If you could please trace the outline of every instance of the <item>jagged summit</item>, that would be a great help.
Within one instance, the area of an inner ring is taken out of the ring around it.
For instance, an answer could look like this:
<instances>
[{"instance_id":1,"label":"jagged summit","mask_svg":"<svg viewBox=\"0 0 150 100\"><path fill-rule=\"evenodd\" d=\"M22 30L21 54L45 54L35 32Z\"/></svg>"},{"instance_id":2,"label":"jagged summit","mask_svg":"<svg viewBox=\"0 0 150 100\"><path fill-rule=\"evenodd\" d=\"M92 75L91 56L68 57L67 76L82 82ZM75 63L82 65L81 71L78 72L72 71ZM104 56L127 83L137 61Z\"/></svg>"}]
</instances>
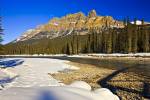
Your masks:
<instances>
[{"instance_id":1,"label":"jagged summit","mask_svg":"<svg viewBox=\"0 0 150 100\"><path fill-rule=\"evenodd\" d=\"M97 14L95 10L91 10L88 14L89 19L90 18L97 17Z\"/></svg>"},{"instance_id":2,"label":"jagged summit","mask_svg":"<svg viewBox=\"0 0 150 100\"><path fill-rule=\"evenodd\" d=\"M85 16L84 13L80 12L73 14L67 14L67 15L60 18L55 17L51 19L48 23L40 26L36 28L25 32L22 36L15 40L17 41L15 42L28 40L31 39L51 38L50 39L60 36L64 36L67 35L72 34L73 30L77 31L80 35L84 35L87 34L89 29L93 28L97 28L101 29L107 25L107 26L112 27L117 27L119 28L124 27L122 22L115 20L110 16L98 16L95 10L91 10L88 14L88 16Z\"/></svg>"}]
</instances>

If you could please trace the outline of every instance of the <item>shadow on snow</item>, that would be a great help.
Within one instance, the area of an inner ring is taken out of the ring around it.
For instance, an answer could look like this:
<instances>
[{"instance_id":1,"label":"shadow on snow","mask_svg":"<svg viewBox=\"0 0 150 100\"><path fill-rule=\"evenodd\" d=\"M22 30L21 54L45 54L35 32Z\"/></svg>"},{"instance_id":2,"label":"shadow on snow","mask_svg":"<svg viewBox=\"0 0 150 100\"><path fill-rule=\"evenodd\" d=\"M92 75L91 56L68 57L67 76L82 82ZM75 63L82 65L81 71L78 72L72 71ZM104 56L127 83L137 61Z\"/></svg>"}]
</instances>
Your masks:
<instances>
[{"instance_id":1,"label":"shadow on snow","mask_svg":"<svg viewBox=\"0 0 150 100\"><path fill-rule=\"evenodd\" d=\"M2 66L2 68L15 67L15 66L23 64L24 61L21 59L15 59L11 60L2 61L2 59L0 62L0 66Z\"/></svg>"},{"instance_id":2,"label":"shadow on snow","mask_svg":"<svg viewBox=\"0 0 150 100\"><path fill-rule=\"evenodd\" d=\"M12 78L8 77L4 77L6 78L0 80L0 84L2 85L3 84L10 83L16 79L16 78L20 76L16 76Z\"/></svg>"}]
</instances>

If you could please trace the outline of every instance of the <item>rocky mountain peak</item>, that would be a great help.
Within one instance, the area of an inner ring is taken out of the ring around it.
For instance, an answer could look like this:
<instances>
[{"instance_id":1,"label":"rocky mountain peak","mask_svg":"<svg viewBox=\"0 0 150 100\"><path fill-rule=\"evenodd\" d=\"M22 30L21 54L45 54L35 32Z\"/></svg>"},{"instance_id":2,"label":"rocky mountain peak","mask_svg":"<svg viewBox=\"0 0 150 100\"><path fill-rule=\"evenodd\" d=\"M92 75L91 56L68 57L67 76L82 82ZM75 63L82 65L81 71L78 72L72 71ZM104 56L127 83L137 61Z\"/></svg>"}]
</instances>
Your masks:
<instances>
[{"instance_id":1,"label":"rocky mountain peak","mask_svg":"<svg viewBox=\"0 0 150 100\"><path fill-rule=\"evenodd\" d=\"M63 36L71 34L75 31L79 33L81 35L85 35L87 34L89 29L93 28L98 29L103 29L103 27L107 26L111 27L115 27L119 28L124 27L123 24L123 22L118 21L114 19L110 16L98 16L95 10L91 10L88 15L89 16L85 16L82 12L80 12L73 14L67 14L66 16L59 18L55 17L50 20L47 24L41 25L41 26L36 28L31 31L28 31L26 32L16 40L23 41L30 39L34 39L49 38L51 39L59 36Z\"/></svg>"},{"instance_id":2,"label":"rocky mountain peak","mask_svg":"<svg viewBox=\"0 0 150 100\"><path fill-rule=\"evenodd\" d=\"M88 14L89 19L90 18L98 16L97 15L96 11L95 10L91 10Z\"/></svg>"},{"instance_id":3,"label":"rocky mountain peak","mask_svg":"<svg viewBox=\"0 0 150 100\"><path fill-rule=\"evenodd\" d=\"M84 19L86 16L81 12L73 14L69 14L62 18L64 20L72 21L76 21L82 19Z\"/></svg>"}]
</instances>

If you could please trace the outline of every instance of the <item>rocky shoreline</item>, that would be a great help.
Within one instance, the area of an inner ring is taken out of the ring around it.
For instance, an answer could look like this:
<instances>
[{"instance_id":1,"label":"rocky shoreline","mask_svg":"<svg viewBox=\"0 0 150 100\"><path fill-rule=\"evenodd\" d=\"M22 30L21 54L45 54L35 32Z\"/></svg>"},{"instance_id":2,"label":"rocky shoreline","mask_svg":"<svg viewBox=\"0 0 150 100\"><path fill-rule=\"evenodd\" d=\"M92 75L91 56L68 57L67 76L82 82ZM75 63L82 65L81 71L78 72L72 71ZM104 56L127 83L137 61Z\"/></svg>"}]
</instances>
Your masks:
<instances>
[{"instance_id":1,"label":"rocky shoreline","mask_svg":"<svg viewBox=\"0 0 150 100\"><path fill-rule=\"evenodd\" d=\"M119 96L122 100L147 100L150 98L149 97L142 95L147 93L146 92L144 93L144 87L145 81L149 86L150 82L150 79L148 78L150 74L147 73L150 71L150 69L148 66L150 65L149 60L150 62L150 59L138 58L133 59L133 58L109 58L93 58L91 59L95 59L103 63L97 63L95 60L94 64L92 64L93 62L90 64L88 59L82 60L80 59L79 58L77 62L69 62L68 64L79 67L80 68L79 70L69 71L66 73L67 72L62 72L54 74L49 74L51 75L56 79L61 81L66 84L69 84L76 80L84 81L91 85L91 86L93 90L99 88L99 87L103 87L107 88L112 89L112 93L113 92ZM112 77L109 81L109 79L112 74ZM87 61L88 63L89 64L85 64ZM113 74L117 74L115 75L113 77ZM103 62L106 62L104 65ZM107 82L104 81L108 80L107 81ZM84 61L84 65L83 62L83 61Z\"/></svg>"}]
</instances>

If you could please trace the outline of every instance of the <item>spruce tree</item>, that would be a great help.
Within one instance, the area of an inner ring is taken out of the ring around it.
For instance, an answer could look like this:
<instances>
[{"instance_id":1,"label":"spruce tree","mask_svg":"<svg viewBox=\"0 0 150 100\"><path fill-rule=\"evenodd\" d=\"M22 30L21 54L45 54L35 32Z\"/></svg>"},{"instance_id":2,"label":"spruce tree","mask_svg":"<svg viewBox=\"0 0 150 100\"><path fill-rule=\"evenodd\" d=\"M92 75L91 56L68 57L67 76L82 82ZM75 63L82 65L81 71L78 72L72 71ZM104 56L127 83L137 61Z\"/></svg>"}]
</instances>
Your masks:
<instances>
[{"instance_id":1,"label":"spruce tree","mask_svg":"<svg viewBox=\"0 0 150 100\"><path fill-rule=\"evenodd\" d=\"M76 41L77 45L77 54L79 54L79 41L78 32L76 35L76 39L77 43Z\"/></svg>"},{"instance_id":2,"label":"spruce tree","mask_svg":"<svg viewBox=\"0 0 150 100\"><path fill-rule=\"evenodd\" d=\"M88 34L88 38L87 42L86 46L87 44L87 53L91 53L91 34Z\"/></svg>"},{"instance_id":3,"label":"spruce tree","mask_svg":"<svg viewBox=\"0 0 150 100\"><path fill-rule=\"evenodd\" d=\"M124 18L123 23L124 26L128 25L127 24L127 20L128 19Z\"/></svg>"},{"instance_id":4,"label":"spruce tree","mask_svg":"<svg viewBox=\"0 0 150 100\"><path fill-rule=\"evenodd\" d=\"M149 39L149 35L148 30L145 29L143 35L144 39L143 40L143 45L144 43L143 48L144 53L145 52L149 52L149 45L150 47Z\"/></svg>"},{"instance_id":5,"label":"spruce tree","mask_svg":"<svg viewBox=\"0 0 150 100\"><path fill-rule=\"evenodd\" d=\"M2 24L2 17L0 15L0 54L3 54L3 50L4 52L3 48L4 49L2 44L1 43L3 39L2 38L2 33L3 35L2 31L3 33Z\"/></svg>"},{"instance_id":6,"label":"spruce tree","mask_svg":"<svg viewBox=\"0 0 150 100\"><path fill-rule=\"evenodd\" d=\"M70 55L71 54L70 51L70 47L69 43L67 43L66 52L66 54Z\"/></svg>"},{"instance_id":7,"label":"spruce tree","mask_svg":"<svg viewBox=\"0 0 150 100\"><path fill-rule=\"evenodd\" d=\"M144 19L141 20L142 24L143 26L144 24Z\"/></svg>"},{"instance_id":8,"label":"spruce tree","mask_svg":"<svg viewBox=\"0 0 150 100\"><path fill-rule=\"evenodd\" d=\"M106 45L107 45L106 49L106 53L112 53L112 34L109 28L107 35L106 33L107 37L107 38L106 42L107 41Z\"/></svg>"},{"instance_id":9,"label":"spruce tree","mask_svg":"<svg viewBox=\"0 0 150 100\"><path fill-rule=\"evenodd\" d=\"M98 34L97 32L98 38L97 37L98 41L97 39L98 45L97 43L98 46L98 52L101 53L102 51L103 46L102 43L103 39L102 41L102 32L99 30Z\"/></svg>"},{"instance_id":10,"label":"spruce tree","mask_svg":"<svg viewBox=\"0 0 150 100\"><path fill-rule=\"evenodd\" d=\"M112 35L112 52L115 53L116 51L117 38L117 37L116 33L118 33L113 30Z\"/></svg>"},{"instance_id":11,"label":"spruce tree","mask_svg":"<svg viewBox=\"0 0 150 100\"><path fill-rule=\"evenodd\" d=\"M75 36L73 32L72 42L71 43L72 50L72 54L75 54Z\"/></svg>"},{"instance_id":12,"label":"spruce tree","mask_svg":"<svg viewBox=\"0 0 150 100\"><path fill-rule=\"evenodd\" d=\"M93 30L92 31L92 53L96 52L95 51L95 34Z\"/></svg>"},{"instance_id":13,"label":"spruce tree","mask_svg":"<svg viewBox=\"0 0 150 100\"><path fill-rule=\"evenodd\" d=\"M126 47L126 51L127 53L131 53L132 49L132 34L130 20L128 16L127 21L127 25L126 29L128 30L126 30L127 34L126 32L127 38L126 36L127 40Z\"/></svg>"},{"instance_id":14,"label":"spruce tree","mask_svg":"<svg viewBox=\"0 0 150 100\"><path fill-rule=\"evenodd\" d=\"M137 23L137 18L134 18L134 25L138 24Z\"/></svg>"},{"instance_id":15,"label":"spruce tree","mask_svg":"<svg viewBox=\"0 0 150 100\"><path fill-rule=\"evenodd\" d=\"M95 51L98 52L98 45L99 47L98 40L98 33L96 31L95 36Z\"/></svg>"},{"instance_id":16,"label":"spruce tree","mask_svg":"<svg viewBox=\"0 0 150 100\"><path fill-rule=\"evenodd\" d=\"M133 30L132 43L132 52L136 53L138 49L138 46L137 48L138 45L137 46L138 43L138 35L136 23Z\"/></svg>"}]
</instances>

